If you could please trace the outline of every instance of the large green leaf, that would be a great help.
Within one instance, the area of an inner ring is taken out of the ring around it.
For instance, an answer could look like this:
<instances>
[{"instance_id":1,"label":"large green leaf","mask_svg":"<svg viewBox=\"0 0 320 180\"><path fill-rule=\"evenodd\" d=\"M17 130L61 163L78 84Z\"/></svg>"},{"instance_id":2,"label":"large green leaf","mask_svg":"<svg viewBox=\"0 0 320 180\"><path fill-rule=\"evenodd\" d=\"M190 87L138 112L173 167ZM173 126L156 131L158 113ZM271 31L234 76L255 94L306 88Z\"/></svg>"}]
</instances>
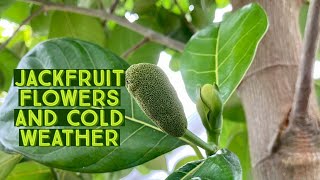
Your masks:
<instances>
[{"instance_id":1,"label":"large green leaf","mask_svg":"<svg viewBox=\"0 0 320 180\"><path fill-rule=\"evenodd\" d=\"M236 155L226 149L220 149L216 154L211 156L204 160L201 160L189 163L179 169L167 177L167 180L188 179L208 179L231 180L240 180L242 176L242 172L241 168L240 163Z\"/></svg>"},{"instance_id":2,"label":"large green leaf","mask_svg":"<svg viewBox=\"0 0 320 180\"><path fill-rule=\"evenodd\" d=\"M5 49L1 51L0 52L0 91L5 90L7 92L11 84L11 82L13 75L13 70L17 65L19 61L19 59L12 53L9 50Z\"/></svg>"},{"instance_id":3,"label":"large green leaf","mask_svg":"<svg viewBox=\"0 0 320 180\"><path fill-rule=\"evenodd\" d=\"M137 105L131 98L125 87L121 87L121 109L125 109L126 115L126 125L119 128L121 132L120 139L121 146L117 147L27 147L19 146L18 129L13 126L14 117L13 110L18 108L18 88L11 86L5 101L0 109L0 143L7 149L14 151L19 152L29 158L40 162L50 166L73 171L86 172L106 172L115 171L132 167L141 164L176 148L184 144L181 140L163 133L147 118ZM21 59L17 69L114 69L126 69L129 65L123 60L109 51L103 49L93 44L78 40L70 39L58 39L47 41L37 46Z\"/></svg>"},{"instance_id":4,"label":"large green leaf","mask_svg":"<svg viewBox=\"0 0 320 180\"><path fill-rule=\"evenodd\" d=\"M14 168L16 165L22 158L22 156L18 154L8 154L1 151L0 152L0 179L5 179Z\"/></svg>"},{"instance_id":5,"label":"large green leaf","mask_svg":"<svg viewBox=\"0 0 320 180\"><path fill-rule=\"evenodd\" d=\"M198 88L207 83L216 83L219 87L223 102L226 102L238 85L248 69L254 57L258 44L266 32L268 25L267 17L264 10L257 4L253 3L242 8L229 15L221 24L213 24L199 31L190 39L185 48L181 61L181 70L188 94L195 103L197 96Z\"/></svg>"},{"instance_id":6,"label":"large green leaf","mask_svg":"<svg viewBox=\"0 0 320 180\"><path fill-rule=\"evenodd\" d=\"M92 17L84 15L72 13L57 11L52 15L49 33L49 38L60 37L71 37L92 42L104 47L106 42L106 37L104 31L103 26L99 19Z\"/></svg>"},{"instance_id":7,"label":"large green leaf","mask_svg":"<svg viewBox=\"0 0 320 180\"><path fill-rule=\"evenodd\" d=\"M9 175L7 178L7 180L22 180L20 179L27 180L35 180L33 179L42 180L49 180L54 178L54 176L49 167L42 165L33 161L26 161L28 162L23 162L18 164Z\"/></svg>"}]
</instances>

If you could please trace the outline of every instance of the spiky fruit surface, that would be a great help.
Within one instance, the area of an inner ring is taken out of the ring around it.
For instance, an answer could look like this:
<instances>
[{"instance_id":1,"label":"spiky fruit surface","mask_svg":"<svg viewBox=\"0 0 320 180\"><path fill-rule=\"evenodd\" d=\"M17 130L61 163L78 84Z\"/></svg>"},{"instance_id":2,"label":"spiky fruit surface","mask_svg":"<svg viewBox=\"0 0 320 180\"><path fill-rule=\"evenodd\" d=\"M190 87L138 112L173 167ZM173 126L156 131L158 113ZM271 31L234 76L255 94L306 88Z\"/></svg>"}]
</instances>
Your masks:
<instances>
[{"instance_id":1,"label":"spiky fruit surface","mask_svg":"<svg viewBox=\"0 0 320 180\"><path fill-rule=\"evenodd\" d=\"M147 116L165 132L171 135L176 137L180 137L184 135L187 127L187 122L186 118L184 114L183 107L178 97L176 92L173 87L170 83L168 78L164 72L157 66L152 64L143 63L131 65L126 72L126 86L129 92L135 99L141 108Z\"/></svg>"}]
</instances>

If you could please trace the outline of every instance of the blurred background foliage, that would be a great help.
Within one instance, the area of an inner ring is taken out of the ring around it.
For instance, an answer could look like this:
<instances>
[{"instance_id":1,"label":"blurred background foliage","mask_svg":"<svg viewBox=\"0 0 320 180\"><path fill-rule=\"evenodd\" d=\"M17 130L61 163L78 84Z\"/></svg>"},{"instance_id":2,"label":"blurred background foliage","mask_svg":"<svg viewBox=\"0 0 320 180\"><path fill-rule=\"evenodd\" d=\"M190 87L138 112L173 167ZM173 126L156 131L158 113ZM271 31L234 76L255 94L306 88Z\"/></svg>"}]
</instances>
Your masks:
<instances>
[{"instance_id":1,"label":"blurred background foliage","mask_svg":"<svg viewBox=\"0 0 320 180\"><path fill-rule=\"evenodd\" d=\"M38 0L0 0L0 7L0 89L1 93L0 100L4 98L12 81L13 70L17 65L21 57L37 44L51 38L64 37L73 37L94 43L111 50L125 59L131 64L145 62L157 64L161 52L165 52L171 56L170 68L174 71L179 71L180 52L169 48L164 45L149 41L144 36L121 25L116 22L76 13L56 10L46 10L45 6L39 5ZM120 0L42 0L48 4L53 3L91 10L100 10L145 27L184 43L188 41L195 32L207 26L217 19L217 11L230 5L228 0ZM112 173L96 174L83 174L50 168L30 160L22 158L18 155L13 155L0 152L0 166L12 166L12 172L0 172L0 177L6 177L10 179L80 179L85 180L94 179L98 180L109 179L131 178L138 173L142 176L155 172L164 172L169 173L180 167L186 163L197 159L196 155L188 155L175 161L173 167L168 167L170 156L164 155L137 167ZM244 173L244 179L250 175L250 161L247 130L244 111L239 99L235 93L225 106L224 113L224 123L221 141L221 145L231 150L239 157ZM301 11L300 20L302 33L303 29L307 3ZM196 122L196 128L203 128L197 114L195 118L188 119ZM319 79L316 83L317 92L320 98L320 82ZM179 150L171 153L184 153ZM15 162L19 162L15 167Z\"/></svg>"}]
</instances>

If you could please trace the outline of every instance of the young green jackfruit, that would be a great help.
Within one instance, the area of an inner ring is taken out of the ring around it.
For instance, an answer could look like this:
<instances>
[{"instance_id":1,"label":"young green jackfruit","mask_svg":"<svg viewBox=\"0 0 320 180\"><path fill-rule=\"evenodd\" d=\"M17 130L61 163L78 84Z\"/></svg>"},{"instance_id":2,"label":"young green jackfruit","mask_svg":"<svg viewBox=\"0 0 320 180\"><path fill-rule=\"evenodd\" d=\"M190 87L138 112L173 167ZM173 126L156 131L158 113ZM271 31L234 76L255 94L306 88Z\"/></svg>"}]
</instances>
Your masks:
<instances>
[{"instance_id":1,"label":"young green jackfruit","mask_svg":"<svg viewBox=\"0 0 320 180\"><path fill-rule=\"evenodd\" d=\"M180 137L184 135L187 127L187 122L186 118L184 114L183 107L181 103L178 98L177 94L173 87L170 83L168 78L164 72L157 66L152 64L143 63L131 65L126 72L126 86L129 92L134 98L137 102L146 115L158 126L165 132L171 135L176 137Z\"/></svg>"}]
</instances>

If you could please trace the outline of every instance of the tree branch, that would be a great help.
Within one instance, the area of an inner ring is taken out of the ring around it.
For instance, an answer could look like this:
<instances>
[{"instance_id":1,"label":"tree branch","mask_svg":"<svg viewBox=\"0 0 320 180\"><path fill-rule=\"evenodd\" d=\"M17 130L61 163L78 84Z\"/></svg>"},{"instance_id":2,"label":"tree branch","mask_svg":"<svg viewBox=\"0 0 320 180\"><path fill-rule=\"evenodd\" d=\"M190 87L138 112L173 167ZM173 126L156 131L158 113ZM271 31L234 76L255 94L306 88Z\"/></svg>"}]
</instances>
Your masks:
<instances>
[{"instance_id":1,"label":"tree branch","mask_svg":"<svg viewBox=\"0 0 320 180\"><path fill-rule=\"evenodd\" d=\"M144 38L132 47L130 48L121 55L121 57L125 59L126 58L136 50L143 46L145 43L149 42L149 39L145 37L146 38Z\"/></svg>"},{"instance_id":2,"label":"tree branch","mask_svg":"<svg viewBox=\"0 0 320 180\"><path fill-rule=\"evenodd\" d=\"M309 12L308 12L306 28L305 32L304 39L303 49L300 61L298 78L296 84L295 92L294 97L292 109L290 116L291 123L296 123L301 120L306 120L308 112L310 94L311 94L313 80L312 78L312 74L314 66L315 58L316 51L319 38L319 31L320 9L320 0L312 0L309 7Z\"/></svg>"},{"instance_id":3,"label":"tree branch","mask_svg":"<svg viewBox=\"0 0 320 180\"><path fill-rule=\"evenodd\" d=\"M27 24L35 17L39 15L44 11L44 7L39 8L38 10L31 14L24 20L23 21L10 37L3 43L2 43L0 47L0 51L4 49L10 42L20 30L23 26Z\"/></svg>"},{"instance_id":4,"label":"tree branch","mask_svg":"<svg viewBox=\"0 0 320 180\"><path fill-rule=\"evenodd\" d=\"M119 17L108 12L101 10L90 9L72 6L63 5L63 4L52 3L44 1L38 0L25 0L22 2L27 2L45 6L47 11L48 10L56 10L77 13L90 16L99 18L103 20L109 20L114 21L118 24L142 35L150 40L166 46L175 50L182 52L184 48L184 44L183 43L163 35L152 30L135 23L131 23L127 20L121 17Z\"/></svg>"}]
</instances>

